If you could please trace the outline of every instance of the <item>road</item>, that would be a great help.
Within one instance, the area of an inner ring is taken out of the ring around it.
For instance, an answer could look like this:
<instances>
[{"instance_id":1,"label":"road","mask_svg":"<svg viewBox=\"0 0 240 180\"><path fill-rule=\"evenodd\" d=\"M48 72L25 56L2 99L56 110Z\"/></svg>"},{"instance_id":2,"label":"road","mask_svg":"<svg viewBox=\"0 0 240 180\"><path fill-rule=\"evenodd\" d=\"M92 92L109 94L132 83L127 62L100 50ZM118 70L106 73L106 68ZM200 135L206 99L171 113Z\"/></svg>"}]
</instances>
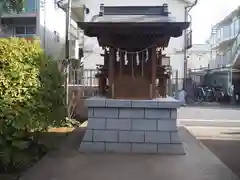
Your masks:
<instances>
[{"instance_id":1,"label":"road","mask_svg":"<svg viewBox=\"0 0 240 180\"><path fill-rule=\"evenodd\" d=\"M240 177L240 154L239 156L240 148L240 108L222 107L216 106L211 107L183 107L179 109L178 114L178 124L183 125L198 139L211 151L230 169L238 176Z\"/></svg>"},{"instance_id":2,"label":"road","mask_svg":"<svg viewBox=\"0 0 240 180\"><path fill-rule=\"evenodd\" d=\"M202 139L227 139L240 140L240 109L238 108L222 107L216 106L214 107L183 107L179 109L178 114L178 124L187 127L197 138Z\"/></svg>"},{"instance_id":3,"label":"road","mask_svg":"<svg viewBox=\"0 0 240 180\"><path fill-rule=\"evenodd\" d=\"M215 107L217 106L209 107L203 107L199 106L201 107L181 107L179 111L178 112L178 118L183 119L193 119L218 120L240 120L240 108L228 107L219 107L221 106Z\"/></svg>"},{"instance_id":4,"label":"road","mask_svg":"<svg viewBox=\"0 0 240 180\"><path fill-rule=\"evenodd\" d=\"M235 127L239 127L240 129L240 108L220 107L183 107L179 109L178 114L178 120L181 125L188 126L194 126L213 127L230 127L228 128Z\"/></svg>"}]
</instances>

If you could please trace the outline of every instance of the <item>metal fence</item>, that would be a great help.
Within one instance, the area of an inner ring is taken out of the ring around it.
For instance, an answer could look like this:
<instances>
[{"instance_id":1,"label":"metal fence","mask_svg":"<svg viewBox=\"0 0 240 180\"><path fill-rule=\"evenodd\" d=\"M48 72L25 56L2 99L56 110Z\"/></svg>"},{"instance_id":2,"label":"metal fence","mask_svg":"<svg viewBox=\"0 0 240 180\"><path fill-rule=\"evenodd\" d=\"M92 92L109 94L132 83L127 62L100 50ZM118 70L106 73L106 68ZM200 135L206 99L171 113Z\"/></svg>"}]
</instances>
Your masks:
<instances>
[{"instance_id":1,"label":"metal fence","mask_svg":"<svg viewBox=\"0 0 240 180\"><path fill-rule=\"evenodd\" d=\"M97 73L97 70L95 69L88 69L80 68L76 69L70 68L69 77L69 88L80 89L82 93L82 96L87 97L93 96L98 94L97 89L98 91L98 79L95 77ZM178 73L178 71L172 71L171 77L168 81L167 86L167 94L170 96L174 96L177 92L183 88L183 78L179 78Z\"/></svg>"},{"instance_id":2,"label":"metal fence","mask_svg":"<svg viewBox=\"0 0 240 180\"><path fill-rule=\"evenodd\" d=\"M97 71L96 69L85 69L81 67L82 68L76 69L71 68L69 72L69 85L72 86L77 86L82 87L80 86L89 87L97 87L98 85L98 81L96 77Z\"/></svg>"}]
</instances>

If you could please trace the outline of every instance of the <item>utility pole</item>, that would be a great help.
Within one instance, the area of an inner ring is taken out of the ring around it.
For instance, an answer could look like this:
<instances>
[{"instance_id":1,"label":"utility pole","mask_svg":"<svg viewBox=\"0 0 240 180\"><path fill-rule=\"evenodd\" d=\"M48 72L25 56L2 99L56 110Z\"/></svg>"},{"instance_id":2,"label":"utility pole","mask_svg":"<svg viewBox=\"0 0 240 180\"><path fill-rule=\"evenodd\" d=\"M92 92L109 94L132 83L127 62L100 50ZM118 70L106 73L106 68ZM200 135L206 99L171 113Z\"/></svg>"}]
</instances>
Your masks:
<instances>
[{"instance_id":1,"label":"utility pole","mask_svg":"<svg viewBox=\"0 0 240 180\"><path fill-rule=\"evenodd\" d=\"M187 54L187 30L185 30L184 33L184 46L183 50L184 54L184 79L188 78L187 77L187 67L188 63ZM197 5L198 1L199 0L194 0L196 1L192 4L187 6L185 6L184 19L186 23L188 20L188 16L191 9L196 5ZM190 22L192 21L191 19Z\"/></svg>"},{"instance_id":2,"label":"utility pole","mask_svg":"<svg viewBox=\"0 0 240 180\"><path fill-rule=\"evenodd\" d=\"M187 75L187 62L188 64L187 59L187 30L188 29L184 30L184 51L183 49L184 55L184 79L186 79ZM184 17L184 21L187 22L188 20L188 7L185 7L185 12L183 13L185 13Z\"/></svg>"},{"instance_id":3,"label":"utility pole","mask_svg":"<svg viewBox=\"0 0 240 180\"><path fill-rule=\"evenodd\" d=\"M66 26L65 43L65 84L64 82L65 87L65 91L66 95L65 100L65 106L68 118L70 115L68 108L69 100L69 88L68 86L69 82L69 78L70 60L70 55L69 51L70 47L70 43L69 42L70 38L69 34L70 32L71 14L72 0L68 0L67 4L66 15Z\"/></svg>"}]
</instances>

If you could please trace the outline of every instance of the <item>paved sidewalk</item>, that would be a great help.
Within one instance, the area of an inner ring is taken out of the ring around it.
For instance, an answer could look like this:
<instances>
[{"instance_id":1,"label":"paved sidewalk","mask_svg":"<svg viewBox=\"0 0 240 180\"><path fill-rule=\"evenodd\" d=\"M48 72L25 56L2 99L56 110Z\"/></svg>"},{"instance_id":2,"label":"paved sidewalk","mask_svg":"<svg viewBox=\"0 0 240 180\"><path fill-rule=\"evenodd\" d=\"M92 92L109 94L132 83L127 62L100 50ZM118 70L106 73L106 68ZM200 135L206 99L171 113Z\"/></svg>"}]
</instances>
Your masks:
<instances>
[{"instance_id":1,"label":"paved sidewalk","mask_svg":"<svg viewBox=\"0 0 240 180\"><path fill-rule=\"evenodd\" d=\"M66 148L58 152L50 154L22 176L21 180L96 180L144 180L148 179L153 180L211 180L239 180L224 164L189 133L185 128L181 127L179 131L181 136L184 141L187 152L187 155L183 156L152 155L132 154L83 154L73 149L76 145L69 145L70 148ZM76 134L78 138L83 135L83 131L79 130ZM72 139L72 143L78 143L76 137Z\"/></svg>"}]
</instances>

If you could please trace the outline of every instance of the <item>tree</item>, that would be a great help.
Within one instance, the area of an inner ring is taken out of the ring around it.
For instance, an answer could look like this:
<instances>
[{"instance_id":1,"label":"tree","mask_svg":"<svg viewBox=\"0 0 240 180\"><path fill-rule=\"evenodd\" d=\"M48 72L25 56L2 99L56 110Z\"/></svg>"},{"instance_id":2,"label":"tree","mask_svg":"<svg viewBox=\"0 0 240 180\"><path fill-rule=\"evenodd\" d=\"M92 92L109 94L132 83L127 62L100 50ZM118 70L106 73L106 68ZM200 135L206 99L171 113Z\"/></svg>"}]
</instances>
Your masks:
<instances>
[{"instance_id":1,"label":"tree","mask_svg":"<svg viewBox=\"0 0 240 180\"><path fill-rule=\"evenodd\" d=\"M24 0L0 0L0 33L2 29L1 26L1 17L2 13L12 12L13 11L19 13L23 10L23 8Z\"/></svg>"},{"instance_id":2,"label":"tree","mask_svg":"<svg viewBox=\"0 0 240 180\"><path fill-rule=\"evenodd\" d=\"M0 0L1 8L1 12L9 12L14 11L18 13L22 11L23 8L24 0Z\"/></svg>"}]
</instances>

